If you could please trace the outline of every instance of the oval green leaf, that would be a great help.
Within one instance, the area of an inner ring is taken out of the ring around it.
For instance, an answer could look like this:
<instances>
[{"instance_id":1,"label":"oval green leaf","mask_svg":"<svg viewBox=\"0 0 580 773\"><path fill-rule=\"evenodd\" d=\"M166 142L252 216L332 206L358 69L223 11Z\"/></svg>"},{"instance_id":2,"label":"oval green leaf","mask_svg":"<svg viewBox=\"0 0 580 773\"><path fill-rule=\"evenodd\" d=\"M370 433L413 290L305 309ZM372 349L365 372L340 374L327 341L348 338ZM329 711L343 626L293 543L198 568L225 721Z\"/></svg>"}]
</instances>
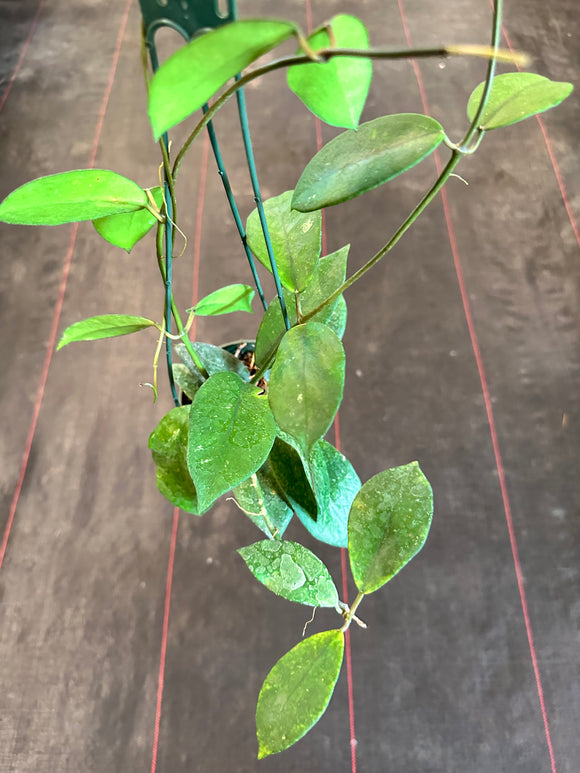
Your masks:
<instances>
[{"instance_id":1,"label":"oval green leaf","mask_svg":"<svg viewBox=\"0 0 580 773\"><path fill-rule=\"evenodd\" d=\"M290 291L303 290L308 284L316 267L321 249L321 216L319 212L306 215L291 209L293 191L287 191L279 196L271 198L264 202L264 209L273 250L281 283ZM257 208L248 217L246 225L247 241L252 251L264 266L271 271L270 263Z\"/></svg>"},{"instance_id":2,"label":"oval green leaf","mask_svg":"<svg viewBox=\"0 0 580 773\"><path fill-rule=\"evenodd\" d=\"M244 363L232 354L220 347L201 342L192 342L192 347L201 360L207 372L211 376L218 372L229 371L236 373L245 381L249 381L250 377L250 373ZM180 343L174 346L174 351L180 358L193 375L195 379L202 383L204 379L191 357L184 344Z\"/></svg>"},{"instance_id":3,"label":"oval green leaf","mask_svg":"<svg viewBox=\"0 0 580 773\"><path fill-rule=\"evenodd\" d=\"M309 212L346 201L387 182L417 164L438 147L444 136L443 128L435 119L419 114L398 114L381 117L361 125L357 131L350 130L339 135L323 147L306 167L297 184L292 201L292 207L302 212Z\"/></svg>"},{"instance_id":4,"label":"oval green leaf","mask_svg":"<svg viewBox=\"0 0 580 773\"><path fill-rule=\"evenodd\" d=\"M139 316L123 315L99 315L77 322L66 328L57 347L57 351L72 342L97 340L112 337L127 335L157 325L154 321Z\"/></svg>"},{"instance_id":5,"label":"oval green leaf","mask_svg":"<svg viewBox=\"0 0 580 773\"><path fill-rule=\"evenodd\" d=\"M133 212L111 215L94 220L93 224L97 232L108 242L130 252L137 242L145 236L158 221L152 213L145 209L141 209ZM163 201L162 189L158 186L149 190L158 208L162 209Z\"/></svg>"},{"instance_id":6,"label":"oval green leaf","mask_svg":"<svg viewBox=\"0 0 580 773\"><path fill-rule=\"evenodd\" d=\"M292 745L306 734L321 717L328 705L340 673L344 651L344 637L339 629L316 634L302 641L279 660L268 674L260 692L256 714L257 735L259 744L259 759L284 750Z\"/></svg>"},{"instance_id":7,"label":"oval green leaf","mask_svg":"<svg viewBox=\"0 0 580 773\"><path fill-rule=\"evenodd\" d=\"M407 465L387 470L376 475L364 484L353 502L348 523L348 543L351 568L357 588L364 593L371 593L386 583L406 565L422 547L426 540L432 519L433 507L432 489L416 461Z\"/></svg>"},{"instance_id":8,"label":"oval green leaf","mask_svg":"<svg viewBox=\"0 0 580 773\"><path fill-rule=\"evenodd\" d=\"M29 182L18 188L8 195L0 205L0 221L8 223L30 225L56 225L87 220L94 220L103 216L139 210L149 204L144 190L132 181L109 170L74 170L73 171L42 177Z\"/></svg>"},{"instance_id":9,"label":"oval green leaf","mask_svg":"<svg viewBox=\"0 0 580 773\"><path fill-rule=\"evenodd\" d=\"M271 538L281 538L293 516L293 511L285 499L283 494L278 485L268 459L257 472L237 486L233 491L236 502L240 508L261 531Z\"/></svg>"},{"instance_id":10,"label":"oval green leaf","mask_svg":"<svg viewBox=\"0 0 580 773\"><path fill-rule=\"evenodd\" d=\"M182 363L174 363L172 366L174 381L181 391L193 402L194 397L201 386L204 380L198 370L196 374Z\"/></svg>"},{"instance_id":11,"label":"oval green leaf","mask_svg":"<svg viewBox=\"0 0 580 773\"><path fill-rule=\"evenodd\" d=\"M299 453L292 445L278 436L275 440L268 459L276 484L285 499L300 517L315 521L318 517L318 507L316 498L309 479L306 474L303 461ZM285 435L288 440L292 440L289 436Z\"/></svg>"},{"instance_id":12,"label":"oval green leaf","mask_svg":"<svg viewBox=\"0 0 580 773\"><path fill-rule=\"evenodd\" d=\"M294 66L288 70L288 86L302 101L311 112L330 125L353 129L357 127L368 93L372 77L372 63L370 59L338 57L334 57L327 62ZM356 17L341 13L330 20L336 48L368 49L369 43L366 28ZM314 51L331 46L327 30L323 26L308 37L308 43Z\"/></svg>"},{"instance_id":13,"label":"oval green leaf","mask_svg":"<svg viewBox=\"0 0 580 773\"><path fill-rule=\"evenodd\" d=\"M220 495L235 487L259 469L267 458L276 435L276 426L265 395L261 395L255 386L245 382L236 373L222 372L211 376L198 391L191 407L188 458L189 471L196 487L200 512L207 510Z\"/></svg>"},{"instance_id":14,"label":"oval green leaf","mask_svg":"<svg viewBox=\"0 0 580 773\"><path fill-rule=\"evenodd\" d=\"M187 455L190 406L181 406L173 409L165 415L149 438L149 444L156 467L156 482L160 493L174 505L187 512L194 514L198 514L197 494L187 466Z\"/></svg>"},{"instance_id":15,"label":"oval green leaf","mask_svg":"<svg viewBox=\"0 0 580 773\"><path fill-rule=\"evenodd\" d=\"M340 340L326 325L316 322L310 322L290 329L283 337L271 373L268 396L277 425L295 439L307 455L314 443L325 434L330 426L342 399L345 370L345 354Z\"/></svg>"},{"instance_id":16,"label":"oval green leaf","mask_svg":"<svg viewBox=\"0 0 580 773\"><path fill-rule=\"evenodd\" d=\"M566 82L556 82L534 73L513 72L499 75L494 78L490 95L480 122L480 129L490 130L510 125L547 110L559 104L573 92L573 84ZM474 120L483 93L484 83L482 82L475 89L470 97L467 108L467 114L470 121Z\"/></svg>"},{"instance_id":17,"label":"oval green leaf","mask_svg":"<svg viewBox=\"0 0 580 773\"><path fill-rule=\"evenodd\" d=\"M199 301L194 308L196 316L212 316L230 313L237 311L243 311L252 313L252 300L255 294L255 290L250 286L243 284L233 284L221 288L213 292Z\"/></svg>"},{"instance_id":18,"label":"oval green leaf","mask_svg":"<svg viewBox=\"0 0 580 773\"><path fill-rule=\"evenodd\" d=\"M289 22L273 20L240 20L219 27L195 38L165 61L151 80L149 98L149 114L155 138L159 139L163 133L179 123L201 107L228 81L261 56L295 34L297 27Z\"/></svg>"},{"instance_id":19,"label":"oval green leaf","mask_svg":"<svg viewBox=\"0 0 580 773\"><path fill-rule=\"evenodd\" d=\"M339 601L338 592L327 568L317 556L305 547L295 542L271 539L258 542L238 550L250 570L257 580L274 593L291 601L317 607L336 607Z\"/></svg>"}]
</instances>

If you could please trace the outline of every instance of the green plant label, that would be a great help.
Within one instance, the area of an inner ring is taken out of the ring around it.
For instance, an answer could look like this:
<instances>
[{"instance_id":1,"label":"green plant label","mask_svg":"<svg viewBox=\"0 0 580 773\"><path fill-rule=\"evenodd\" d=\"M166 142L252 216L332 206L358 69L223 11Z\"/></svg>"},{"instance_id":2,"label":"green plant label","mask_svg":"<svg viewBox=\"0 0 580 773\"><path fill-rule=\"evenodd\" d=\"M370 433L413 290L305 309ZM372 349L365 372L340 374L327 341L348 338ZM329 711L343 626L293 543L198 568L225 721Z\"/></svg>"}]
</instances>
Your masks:
<instances>
[{"instance_id":1,"label":"green plant label","mask_svg":"<svg viewBox=\"0 0 580 773\"><path fill-rule=\"evenodd\" d=\"M341 134L324 146L308 164L297 183L292 202L292 207L302 212L309 212L346 201L387 182L415 165L436 149L443 139L444 131L440 124L432 118L418 114L397 114L381 117L361 125L357 131L350 130Z\"/></svg>"},{"instance_id":2,"label":"green plant label","mask_svg":"<svg viewBox=\"0 0 580 773\"><path fill-rule=\"evenodd\" d=\"M328 705L340 673L344 651L344 636L339 629L316 634L300 642L277 662L268 675L260 691L256 714L257 735L259 744L259 759L284 750L292 745L306 734L321 717Z\"/></svg>"},{"instance_id":3,"label":"green plant label","mask_svg":"<svg viewBox=\"0 0 580 773\"><path fill-rule=\"evenodd\" d=\"M136 211L148 205L148 201L145 191L132 181L111 171L89 169L73 171L42 177L27 183L10 193L0 205L0 221L8 223L28 225L55 225L88 220L94 220L103 216Z\"/></svg>"},{"instance_id":4,"label":"green plant label","mask_svg":"<svg viewBox=\"0 0 580 773\"><path fill-rule=\"evenodd\" d=\"M190 406L181 406L173 409L165 415L149 438L149 444L156 467L156 482L160 493L174 505L187 512L194 514L199 514L196 490L188 470L187 457Z\"/></svg>"},{"instance_id":5,"label":"green plant label","mask_svg":"<svg viewBox=\"0 0 580 773\"><path fill-rule=\"evenodd\" d=\"M211 376L198 391L191 407L188 458L188 467L197 490L200 513L206 511L220 495L235 487L259 469L267 458L276 435L276 426L265 395L260 394L256 387L243 381L238 375L228 372L221 372Z\"/></svg>"},{"instance_id":6,"label":"green plant label","mask_svg":"<svg viewBox=\"0 0 580 773\"><path fill-rule=\"evenodd\" d=\"M270 538L281 538L284 533L294 514L278 485L268 459L257 472L237 486L233 492L235 498L238 505L254 524Z\"/></svg>"},{"instance_id":7,"label":"green plant label","mask_svg":"<svg viewBox=\"0 0 580 773\"><path fill-rule=\"evenodd\" d=\"M348 544L351 568L357 588L365 594L375 591L387 582L405 566L422 547L426 540L432 519L433 507L432 489L416 461L407 465L387 470L376 475L364 484L353 502L348 523Z\"/></svg>"},{"instance_id":8,"label":"green plant label","mask_svg":"<svg viewBox=\"0 0 580 773\"><path fill-rule=\"evenodd\" d=\"M290 208L293 191L287 191L279 196L271 198L264 202L264 209L273 251L281 283L290 291L303 290L308 284L316 267L321 249L321 214L318 212L305 215ZM248 217L246 225L247 240L252 251L264 266L272 271L257 208Z\"/></svg>"},{"instance_id":9,"label":"green plant label","mask_svg":"<svg viewBox=\"0 0 580 773\"><path fill-rule=\"evenodd\" d=\"M273 414L280 428L295 438L307 455L314 443L325 434L330 426L342 399L345 369L345 354L340 340L326 325L316 322L311 322L290 329L283 337L272 369L268 395Z\"/></svg>"},{"instance_id":10,"label":"green plant label","mask_svg":"<svg viewBox=\"0 0 580 773\"><path fill-rule=\"evenodd\" d=\"M149 114L156 141L165 132L179 123L201 107L228 81L257 59L296 33L296 26L288 22L272 20L242 20L221 26L195 38L164 62L153 77L150 85L149 102Z\"/></svg>"},{"instance_id":11,"label":"green plant label","mask_svg":"<svg viewBox=\"0 0 580 773\"><path fill-rule=\"evenodd\" d=\"M99 315L75 323L66 328L57 347L57 351L72 342L96 340L126 335L157 325L154 321L139 316L123 315Z\"/></svg>"},{"instance_id":12,"label":"green plant label","mask_svg":"<svg viewBox=\"0 0 580 773\"><path fill-rule=\"evenodd\" d=\"M317 607L336 607L339 599L337 590L327 568L317 556L305 547L295 542L278 540L263 540L238 551L257 580L274 593L291 601Z\"/></svg>"},{"instance_id":13,"label":"green plant label","mask_svg":"<svg viewBox=\"0 0 580 773\"><path fill-rule=\"evenodd\" d=\"M288 86L303 102L309 110L330 125L353 129L357 127L366 100L372 77L372 60L360 58L335 57L324 63L300 65L292 67L288 70ZM332 29L334 47L343 48L366 49L369 44L366 28L360 20L350 15L341 14L332 18L329 23ZM313 51L331 47L331 41L325 25L309 36L308 42Z\"/></svg>"},{"instance_id":14,"label":"green plant label","mask_svg":"<svg viewBox=\"0 0 580 773\"><path fill-rule=\"evenodd\" d=\"M491 91L483 114L480 121L480 129L490 130L510 125L556 106L569 96L573 90L573 84L566 82L556 82L534 73L516 72L498 75L494 78ZM470 96L467 108L467 114L470 121L475 118L484 89L484 81L478 85Z\"/></svg>"},{"instance_id":15,"label":"green plant label","mask_svg":"<svg viewBox=\"0 0 580 773\"><path fill-rule=\"evenodd\" d=\"M97 232L108 242L130 252L137 242L145 236L158 221L152 213L144 208L133 212L110 215L93 220L93 224ZM159 186L149 190L158 208L161 209L163 202L163 194Z\"/></svg>"},{"instance_id":16,"label":"green plant label","mask_svg":"<svg viewBox=\"0 0 580 773\"><path fill-rule=\"evenodd\" d=\"M221 288L213 292L199 301L194 308L196 316L212 316L225 314L237 311L243 311L252 313L252 300L255 294L255 290L250 286L243 284L233 284Z\"/></svg>"}]
</instances>

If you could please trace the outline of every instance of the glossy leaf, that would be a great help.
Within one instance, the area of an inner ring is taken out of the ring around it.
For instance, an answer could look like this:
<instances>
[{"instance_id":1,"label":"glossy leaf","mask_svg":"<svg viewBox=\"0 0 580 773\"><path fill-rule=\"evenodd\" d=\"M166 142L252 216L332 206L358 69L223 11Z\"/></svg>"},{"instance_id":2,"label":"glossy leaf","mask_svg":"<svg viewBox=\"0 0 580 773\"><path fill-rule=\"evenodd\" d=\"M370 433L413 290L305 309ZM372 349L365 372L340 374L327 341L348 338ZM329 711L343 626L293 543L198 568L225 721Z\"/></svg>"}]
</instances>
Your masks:
<instances>
[{"instance_id":1,"label":"glossy leaf","mask_svg":"<svg viewBox=\"0 0 580 773\"><path fill-rule=\"evenodd\" d=\"M280 428L295 438L305 453L309 452L315 442L327 432L341 402L344 384L345 358L343 347L337 336L326 326L317 322L311 322L290 329L283 337L271 372L268 396L275 419Z\"/></svg>"},{"instance_id":2,"label":"glossy leaf","mask_svg":"<svg viewBox=\"0 0 580 773\"><path fill-rule=\"evenodd\" d=\"M242 361L222 348L201 342L193 342L192 346L204 365L206 370L210 376L220 372L227 371L237 373L244 381L249 381L250 377L249 371ZM193 374L196 379L202 382L203 378L188 352L184 344L179 343L174 346L174 350L183 362Z\"/></svg>"},{"instance_id":3,"label":"glossy leaf","mask_svg":"<svg viewBox=\"0 0 580 773\"><path fill-rule=\"evenodd\" d=\"M303 640L278 661L267 676L260 692L256 714L257 735L259 743L259 759L284 750L304 736L321 717L328 705L340 673L344 651L344 637L339 629L316 634Z\"/></svg>"},{"instance_id":4,"label":"glossy leaf","mask_svg":"<svg viewBox=\"0 0 580 773\"><path fill-rule=\"evenodd\" d=\"M357 127L366 100L372 77L372 64L370 59L335 57L324 63L310 64L295 66L288 70L288 85L314 114L330 125L353 129ZM330 19L336 47L343 48L366 49L369 45L367 32L362 22L353 16L341 14ZM327 32L323 26L308 37L309 46L314 50L331 47L330 40Z\"/></svg>"},{"instance_id":5,"label":"glossy leaf","mask_svg":"<svg viewBox=\"0 0 580 773\"><path fill-rule=\"evenodd\" d=\"M293 516L293 511L286 501L273 473L269 460L267 460L258 471L240 484L233 491L237 504L256 526L269 537L281 538Z\"/></svg>"},{"instance_id":6,"label":"glossy leaf","mask_svg":"<svg viewBox=\"0 0 580 773\"><path fill-rule=\"evenodd\" d=\"M259 469L268 456L276 434L276 426L265 395L261 395L255 386L245 382L236 373L222 372L209 377L197 393L191 408L188 456L188 467L197 490L200 512L205 511L222 494L235 487Z\"/></svg>"},{"instance_id":7,"label":"glossy leaf","mask_svg":"<svg viewBox=\"0 0 580 773\"><path fill-rule=\"evenodd\" d=\"M279 196L271 198L264 202L264 208L273 250L281 282L285 288L291 291L304 290L312 276L317 264L321 248L321 214L318 212L305 215L290 208L293 191L287 191ZM246 225L247 240L252 251L264 266L271 271L270 263L257 208L248 217Z\"/></svg>"},{"instance_id":8,"label":"glossy leaf","mask_svg":"<svg viewBox=\"0 0 580 773\"><path fill-rule=\"evenodd\" d=\"M242 20L221 26L195 38L164 62L152 79L149 97L149 114L156 141L165 132L200 108L228 81L261 56L295 34L296 26L288 22L273 20Z\"/></svg>"},{"instance_id":9,"label":"glossy leaf","mask_svg":"<svg viewBox=\"0 0 580 773\"><path fill-rule=\"evenodd\" d=\"M253 575L272 592L291 601L317 607L336 607L339 601L338 592L327 568L315 554L300 544L285 540L264 540L238 550Z\"/></svg>"},{"instance_id":10,"label":"glossy leaf","mask_svg":"<svg viewBox=\"0 0 580 773\"><path fill-rule=\"evenodd\" d=\"M280 437L276 437L268 459L276 483L283 496L298 515L314 521L318 518L318 507L316 498L310 481L306 474L303 461L298 451L288 442Z\"/></svg>"},{"instance_id":11,"label":"glossy leaf","mask_svg":"<svg viewBox=\"0 0 580 773\"><path fill-rule=\"evenodd\" d=\"M87 169L71 171L39 178L23 185L8 195L0 205L0 221L8 223L31 225L54 225L95 219L107 215L111 215L139 210L149 203L144 190L132 181L111 171Z\"/></svg>"},{"instance_id":12,"label":"glossy leaf","mask_svg":"<svg viewBox=\"0 0 580 773\"><path fill-rule=\"evenodd\" d=\"M346 131L326 144L308 164L297 183L292 202L292 207L302 212L316 210L346 201L387 182L415 165L436 149L443 139L444 133L440 124L432 118L418 114L398 114L381 117L361 125L357 131Z\"/></svg>"},{"instance_id":13,"label":"glossy leaf","mask_svg":"<svg viewBox=\"0 0 580 773\"><path fill-rule=\"evenodd\" d=\"M158 221L153 214L144 208L133 212L111 215L93 220L93 224L98 233L108 242L130 252L137 242L145 236ZM160 187L155 187L150 192L159 209L163 206L163 195Z\"/></svg>"},{"instance_id":14,"label":"glossy leaf","mask_svg":"<svg viewBox=\"0 0 580 773\"><path fill-rule=\"evenodd\" d=\"M75 323L66 328L57 347L57 351L72 342L97 340L112 337L127 335L156 325L153 321L143 317L127 315L98 315Z\"/></svg>"},{"instance_id":15,"label":"glossy leaf","mask_svg":"<svg viewBox=\"0 0 580 773\"><path fill-rule=\"evenodd\" d=\"M381 587L403 568L422 547L426 540L432 519L433 501L431 487L416 461L404 466L387 470L376 475L363 485L352 506L348 526L350 563L356 585L361 592L370 593Z\"/></svg>"},{"instance_id":16,"label":"glossy leaf","mask_svg":"<svg viewBox=\"0 0 580 773\"><path fill-rule=\"evenodd\" d=\"M343 294L338 299L335 307L326 324L337 336L341 341L346 330L347 316L347 306Z\"/></svg>"},{"instance_id":17,"label":"glossy leaf","mask_svg":"<svg viewBox=\"0 0 580 773\"><path fill-rule=\"evenodd\" d=\"M572 83L554 81L534 73L515 72L499 75L494 78L490 95L480 122L480 129L489 130L513 124L556 106L571 94L573 87ZM474 119L483 93L484 83L482 82L474 90L468 102L467 113L470 122Z\"/></svg>"},{"instance_id":18,"label":"glossy leaf","mask_svg":"<svg viewBox=\"0 0 580 773\"><path fill-rule=\"evenodd\" d=\"M320 258L310 281L304 291L299 294L299 303L303 315L307 314L314 309L343 283L346 275L346 263L350 245L346 246L329 255ZM286 330L279 302L276 297L270 304L262 319L256 340L255 358L258 365L264 364L276 350ZM291 327L297 323L295 296L287 291L283 291ZM335 301L322 309L311 320L328 324L339 301Z\"/></svg>"},{"instance_id":19,"label":"glossy leaf","mask_svg":"<svg viewBox=\"0 0 580 773\"><path fill-rule=\"evenodd\" d=\"M255 294L255 290L250 286L243 284L233 284L221 288L215 291L203 298L196 304L194 309L197 316L214 316L239 311L243 311L252 313L252 300Z\"/></svg>"},{"instance_id":20,"label":"glossy leaf","mask_svg":"<svg viewBox=\"0 0 580 773\"><path fill-rule=\"evenodd\" d=\"M183 393L192 401L204 380L198 370L196 374L185 365L180 363L173 363L172 367L174 382Z\"/></svg>"},{"instance_id":21,"label":"glossy leaf","mask_svg":"<svg viewBox=\"0 0 580 773\"><path fill-rule=\"evenodd\" d=\"M176 506L189 513L198 514L198 506L196 490L188 470L187 461L187 454L190 406L181 406L173 409L165 415L149 438L149 444L156 467L156 482L160 493Z\"/></svg>"}]
</instances>

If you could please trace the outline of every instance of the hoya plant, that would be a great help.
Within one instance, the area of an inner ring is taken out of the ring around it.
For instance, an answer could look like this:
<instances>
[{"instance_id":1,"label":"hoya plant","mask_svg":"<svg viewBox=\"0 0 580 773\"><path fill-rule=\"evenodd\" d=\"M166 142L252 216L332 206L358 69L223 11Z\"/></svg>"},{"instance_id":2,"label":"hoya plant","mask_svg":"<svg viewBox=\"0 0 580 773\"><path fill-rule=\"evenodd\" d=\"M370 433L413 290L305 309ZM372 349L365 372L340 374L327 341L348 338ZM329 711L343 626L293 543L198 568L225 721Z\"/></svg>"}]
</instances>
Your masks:
<instances>
[{"instance_id":1,"label":"hoya plant","mask_svg":"<svg viewBox=\"0 0 580 773\"><path fill-rule=\"evenodd\" d=\"M184 31L189 40L159 67L153 36L159 19L151 18L153 4L144 0L143 57L152 132L160 147L162 176L158 181L154 162L149 188L109 170L67 170L31 181L11 193L0 205L0 221L43 226L90 220L100 236L128 252L153 230L152 251L159 268L163 306L157 319L120 314L95 316L66 328L57 348L76 342L121 336L152 327L158 331L151 384L155 400L159 391L158 362L163 351L174 405L149 436L159 492L173 504L196 517L206 514L219 497L231 491L239 509L261 532L255 542L237 551L255 578L269 590L292 603L335 609L340 618L335 628L300 639L268 672L257 700L256 723L260 758L285 750L305 735L325 712L341 670L347 629L357 617L364 596L378 591L414 557L426 541L433 513L432 490L417 461L401 460L400 466L382 471L362 484L351 463L325 437L342 402L346 358L342 343L347 317L344 293L382 260L430 203L465 156L475 152L487 132L513 124L559 104L573 88L530 72L495 73L497 61L519 58L499 49L502 0L496 0L491 45L397 50L371 46L365 25L355 17L339 14L309 35L291 22L278 19L236 20L232 1L229 20L211 17L212 2L193 4L206 13L196 29ZM244 118L243 86L284 67L289 87L319 119L342 130L296 176L295 186L263 202L256 193L257 207L242 224L224 170L220 168L248 262L250 283L218 288L189 309L178 309L173 296L173 258L181 241L175 185L191 146L228 100L236 94ZM374 66L380 60L430 56L478 56L487 59L487 75L468 98L465 136L453 141L439 122L424 114L394 113L360 124ZM348 244L330 254L321 254L322 210L354 198L403 174L443 145L450 153L442 172L384 246L353 274L348 273ZM190 338L194 317L223 315L236 311L252 312L259 305L263 314L255 326L255 340L220 348ZM342 599L327 567L311 549L283 537L293 517L318 541L347 550L358 594L350 607ZM186 141L173 152L167 133L183 121L194 122ZM277 294L267 304L255 260L272 275ZM293 38L297 52L254 65L262 57ZM166 13L179 12L178 3L166 4Z\"/></svg>"}]
</instances>

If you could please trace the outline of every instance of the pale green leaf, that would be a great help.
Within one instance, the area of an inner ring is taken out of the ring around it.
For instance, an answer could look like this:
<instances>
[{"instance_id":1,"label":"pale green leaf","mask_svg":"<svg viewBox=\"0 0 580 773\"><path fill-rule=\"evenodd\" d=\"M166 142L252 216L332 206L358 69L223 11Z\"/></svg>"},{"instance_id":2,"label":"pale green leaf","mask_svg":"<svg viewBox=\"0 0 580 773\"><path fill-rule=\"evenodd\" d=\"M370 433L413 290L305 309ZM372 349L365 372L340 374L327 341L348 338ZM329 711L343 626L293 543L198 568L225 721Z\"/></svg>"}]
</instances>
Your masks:
<instances>
[{"instance_id":1,"label":"pale green leaf","mask_svg":"<svg viewBox=\"0 0 580 773\"><path fill-rule=\"evenodd\" d=\"M57 347L57 351L70 343L80 341L89 341L126 335L142 330L148 327L156 326L155 322L143 317L127 315L116 315L112 314L91 317L73 324L66 328Z\"/></svg>"},{"instance_id":2,"label":"pale green leaf","mask_svg":"<svg viewBox=\"0 0 580 773\"><path fill-rule=\"evenodd\" d=\"M207 372L211 376L218 372L229 371L236 373L245 381L249 381L250 377L249 371L242 361L229 352L220 347L214 346L210 344L199 342L192 342L192 347L202 362ZM180 343L174 346L174 350L186 366L192 373L195 379L201 383L204 379L192 359L184 344Z\"/></svg>"},{"instance_id":3,"label":"pale green leaf","mask_svg":"<svg viewBox=\"0 0 580 773\"><path fill-rule=\"evenodd\" d=\"M94 220L93 224L98 233L108 242L130 252L137 242L145 236L158 221L152 213L146 209L141 209L133 212L111 215ZM163 196L160 186L151 189L151 194L159 209L163 206Z\"/></svg>"},{"instance_id":4,"label":"pale green leaf","mask_svg":"<svg viewBox=\"0 0 580 773\"><path fill-rule=\"evenodd\" d=\"M149 444L156 467L156 482L160 493L176 506L189 513L198 514L197 494L187 466L187 454L190 406L181 406L173 409L165 415L149 438Z\"/></svg>"},{"instance_id":5,"label":"pale green leaf","mask_svg":"<svg viewBox=\"0 0 580 773\"><path fill-rule=\"evenodd\" d=\"M233 284L221 288L215 291L203 298L195 305L194 309L196 316L211 316L224 314L239 311L243 311L252 313L252 300L255 294L255 290L250 286L243 284Z\"/></svg>"},{"instance_id":6,"label":"pale green leaf","mask_svg":"<svg viewBox=\"0 0 580 773\"><path fill-rule=\"evenodd\" d=\"M233 491L234 496L239 507L252 521L255 525L269 537L281 538L284 533L294 514L292 509L288 504L277 482L268 459L257 472L237 486Z\"/></svg>"},{"instance_id":7,"label":"pale green leaf","mask_svg":"<svg viewBox=\"0 0 580 773\"><path fill-rule=\"evenodd\" d=\"M192 401L196 393L201 386L204 380L199 371L194 372L185 365L180 363L174 363L172 366L174 381L181 391Z\"/></svg>"}]
</instances>

